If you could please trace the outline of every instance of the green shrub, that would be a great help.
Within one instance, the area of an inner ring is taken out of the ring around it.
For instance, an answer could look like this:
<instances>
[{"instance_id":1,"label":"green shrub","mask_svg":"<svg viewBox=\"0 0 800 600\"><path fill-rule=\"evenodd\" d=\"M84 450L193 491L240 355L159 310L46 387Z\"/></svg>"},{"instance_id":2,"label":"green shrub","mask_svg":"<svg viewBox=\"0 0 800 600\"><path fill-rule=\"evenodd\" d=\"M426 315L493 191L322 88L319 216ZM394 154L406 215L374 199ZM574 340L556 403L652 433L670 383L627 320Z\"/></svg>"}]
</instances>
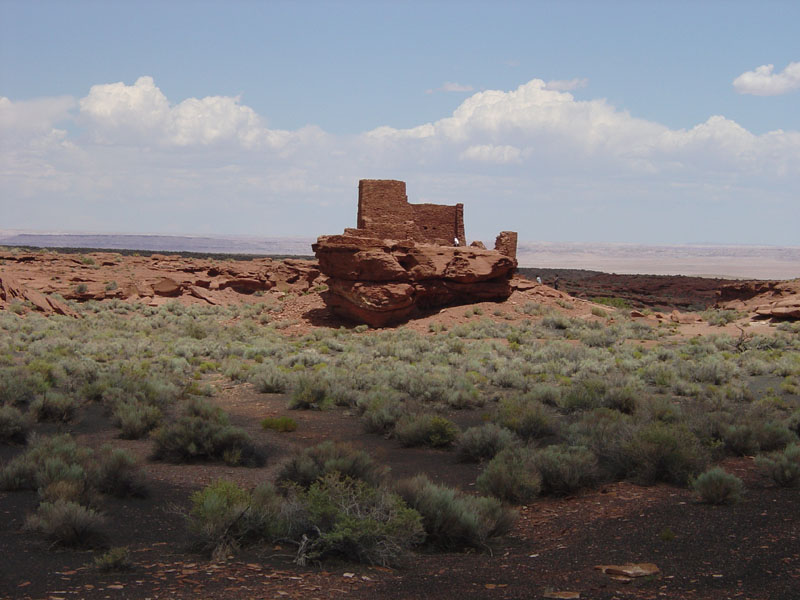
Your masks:
<instances>
[{"instance_id":1,"label":"green shrub","mask_svg":"<svg viewBox=\"0 0 800 600\"><path fill-rule=\"evenodd\" d=\"M707 321L710 325L717 326L724 326L746 316L748 314L741 311L725 309L709 309L701 313L702 318Z\"/></svg>"},{"instance_id":2,"label":"green shrub","mask_svg":"<svg viewBox=\"0 0 800 600\"><path fill-rule=\"evenodd\" d=\"M130 553L127 547L115 547L100 555L95 557L94 562L95 567L102 572L121 572L133 570L133 564L130 557Z\"/></svg>"},{"instance_id":3,"label":"green shrub","mask_svg":"<svg viewBox=\"0 0 800 600\"><path fill-rule=\"evenodd\" d=\"M405 412L404 405L397 396L388 391L380 391L376 393L371 393L359 404L363 411L361 418L365 430L368 432L384 434L394 429L397 422Z\"/></svg>"},{"instance_id":4,"label":"green shrub","mask_svg":"<svg viewBox=\"0 0 800 600\"><path fill-rule=\"evenodd\" d=\"M628 415L606 408L599 408L582 415L579 421L570 427L569 437L571 444L588 447L597 458L601 469L609 478L616 479L625 477L631 468L628 446L631 442L635 428L632 418Z\"/></svg>"},{"instance_id":5,"label":"green shrub","mask_svg":"<svg viewBox=\"0 0 800 600\"><path fill-rule=\"evenodd\" d=\"M272 363L261 367L252 375L250 379L258 391L264 393L283 393L287 392L291 384L291 377L288 373Z\"/></svg>"},{"instance_id":6,"label":"green shrub","mask_svg":"<svg viewBox=\"0 0 800 600\"><path fill-rule=\"evenodd\" d=\"M320 410L330 408L334 402L329 398L330 392L330 387L328 382L320 376L301 375L297 379L291 393L289 404L289 409L305 409Z\"/></svg>"},{"instance_id":7,"label":"green shrub","mask_svg":"<svg viewBox=\"0 0 800 600\"><path fill-rule=\"evenodd\" d=\"M113 412L113 421L115 425L121 429L120 436L124 439L139 439L146 436L160 424L162 417L161 411L158 407L135 400L125 402L118 402Z\"/></svg>"},{"instance_id":8,"label":"green shrub","mask_svg":"<svg viewBox=\"0 0 800 600\"><path fill-rule=\"evenodd\" d=\"M86 448L79 447L68 434L49 437L34 437L30 442L27 450L10 461L0 470L0 490L43 489L55 481L74 481L80 485L81 490L85 489L84 481L86 474L83 465L90 462L92 451Z\"/></svg>"},{"instance_id":9,"label":"green shrub","mask_svg":"<svg viewBox=\"0 0 800 600\"><path fill-rule=\"evenodd\" d=\"M277 477L278 482L292 482L306 488L320 478L330 473L337 472L341 476L366 481L372 484L378 484L386 474L386 469L374 463L369 454L362 450L357 450L348 444L330 441L326 441L305 449L291 457L282 468Z\"/></svg>"},{"instance_id":10,"label":"green shrub","mask_svg":"<svg viewBox=\"0 0 800 600\"><path fill-rule=\"evenodd\" d=\"M770 478L778 485L782 487L797 487L800 483L800 445L795 443L788 446L781 452L774 452L769 454L756 457L756 463L761 471Z\"/></svg>"},{"instance_id":11,"label":"green shrub","mask_svg":"<svg viewBox=\"0 0 800 600\"><path fill-rule=\"evenodd\" d=\"M425 536L419 512L408 507L401 497L383 488L375 488L364 482L329 474L311 485L305 495L309 517L319 535L302 546L297 558L297 563L304 564L309 560L318 560L332 555L363 563L385 566L393 564L414 546L422 542Z\"/></svg>"},{"instance_id":12,"label":"green shrub","mask_svg":"<svg viewBox=\"0 0 800 600\"><path fill-rule=\"evenodd\" d=\"M77 403L74 398L55 392L49 392L44 395L38 397L30 404L30 412L34 419L39 422L44 421L69 422L74 418L75 412L77 407Z\"/></svg>"},{"instance_id":13,"label":"green shrub","mask_svg":"<svg viewBox=\"0 0 800 600\"><path fill-rule=\"evenodd\" d=\"M729 504L734 504L740 500L744 487L741 479L732 474L730 474L720 467L713 467L700 475L691 481L691 488L699 495L703 502L716 505Z\"/></svg>"},{"instance_id":14,"label":"green shrub","mask_svg":"<svg viewBox=\"0 0 800 600\"><path fill-rule=\"evenodd\" d=\"M524 395L501 399L495 419L498 424L512 431L527 441L543 438L557 434L558 430L555 412L537 400Z\"/></svg>"},{"instance_id":15,"label":"green shrub","mask_svg":"<svg viewBox=\"0 0 800 600\"><path fill-rule=\"evenodd\" d=\"M395 430L397 437L404 446L428 446L436 448L451 446L458 437L459 429L453 422L441 416L429 414L418 414L416 415L403 417L397 423Z\"/></svg>"},{"instance_id":16,"label":"green shrub","mask_svg":"<svg viewBox=\"0 0 800 600\"><path fill-rule=\"evenodd\" d=\"M187 405L184 416L153 433L155 444L153 455L154 459L180 463L196 460L222 461L233 466L262 466L265 458L244 430L230 425L228 417L222 410L200 399L194 399Z\"/></svg>"},{"instance_id":17,"label":"green shrub","mask_svg":"<svg viewBox=\"0 0 800 600\"><path fill-rule=\"evenodd\" d=\"M4 405L0 407L0 443L4 443L25 444L30 427L29 421L22 412L12 405Z\"/></svg>"},{"instance_id":18,"label":"green shrub","mask_svg":"<svg viewBox=\"0 0 800 600\"><path fill-rule=\"evenodd\" d=\"M445 549L455 549L464 547L485 548L490 539L508 532L516 519L516 513L506 507L495 498L469 496L447 487L434 484L424 474L398 482L396 486L397 493L414 509L422 516L422 523L426 533L426 542L434 546Z\"/></svg>"},{"instance_id":19,"label":"green shrub","mask_svg":"<svg viewBox=\"0 0 800 600\"><path fill-rule=\"evenodd\" d=\"M147 496L147 490L136 463L126 450L107 446L102 447L97 457L92 475L94 487L103 493L120 498L131 497L143 497Z\"/></svg>"},{"instance_id":20,"label":"green shrub","mask_svg":"<svg viewBox=\"0 0 800 600\"><path fill-rule=\"evenodd\" d=\"M658 422L653 422L642 427L634 433L632 439L626 444L625 449L629 465L628 472L639 483L650 484L660 481L677 484L686 484L692 475L703 470L708 461L707 451L702 447L697 437L684 426Z\"/></svg>"},{"instance_id":21,"label":"green shrub","mask_svg":"<svg viewBox=\"0 0 800 600\"><path fill-rule=\"evenodd\" d=\"M218 480L191 495L192 506L188 518L189 529L195 539L195 546L202 551L210 551L214 558L222 558L238 548L240 542L248 533L246 529L247 521L242 518L250 507L251 501L250 494L232 481Z\"/></svg>"},{"instance_id":22,"label":"green shrub","mask_svg":"<svg viewBox=\"0 0 800 600\"><path fill-rule=\"evenodd\" d=\"M533 461L541 476L542 493L557 495L565 495L585 487L590 487L595 484L598 479L598 467L597 458L588 448L577 446L556 445L547 447L534 452Z\"/></svg>"},{"instance_id":23,"label":"green shrub","mask_svg":"<svg viewBox=\"0 0 800 600\"><path fill-rule=\"evenodd\" d=\"M467 429L458 440L457 449L458 459L465 462L477 462L493 458L496 454L516 441L516 436L509 430L492 423L488 423L481 426Z\"/></svg>"},{"instance_id":24,"label":"green shrub","mask_svg":"<svg viewBox=\"0 0 800 600\"><path fill-rule=\"evenodd\" d=\"M623 298L617 297L593 297L589 300L594 303L603 305L608 306L619 309L630 309L631 305L629 301Z\"/></svg>"},{"instance_id":25,"label":"green shrub","mask_svg":"<svg viewBox=\"0 0 800 600\"><path fill-rule=\"evenodd\" d=\"M520 504L526 503L537 497L541 490L542 479L534 461L533 452L529 449L516 446L511 446L498 453L486 466L477 479L477 487L482 493L487 494L508 502Z\"/></svg>"},{"instance_id":26,"label":"green shrub","mask_svg":"<svg viewBox=\"0 0 800 600\"><path fill-rule=\"evenodd\" d=\"M262 429L269 429L281 432L291 432L297 430L297 422L292 418L285 416L279 417L270 417L264 418L261 422Z\"/></svg>"},{"instance_id":27,"label":"green shrub","mask_svg":"<svg viewBox=\"0 0 800 600\"><path fill-rule=\"evenodd\" d=\"M26 520L26 528L38 532L54 543L65 546L76 547L96 547L104 544L105 538L102 529L106 520L94 510L70 501L58 500L54 502L42 502L35 513Z\"/></svg>"}]
</instances>

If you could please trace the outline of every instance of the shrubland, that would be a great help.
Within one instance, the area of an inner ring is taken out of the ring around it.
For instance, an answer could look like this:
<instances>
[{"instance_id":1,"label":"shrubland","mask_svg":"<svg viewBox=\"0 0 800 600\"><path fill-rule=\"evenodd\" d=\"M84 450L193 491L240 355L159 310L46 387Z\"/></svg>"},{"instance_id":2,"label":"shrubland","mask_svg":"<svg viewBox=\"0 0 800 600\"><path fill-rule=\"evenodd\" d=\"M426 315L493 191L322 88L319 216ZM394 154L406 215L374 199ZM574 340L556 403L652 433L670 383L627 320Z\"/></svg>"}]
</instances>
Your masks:
<instances>
[{"instance_id":1,"label":"shrubland","mask_svg":"<svg viewBox=\"0 0 800 600\"><path fill-rule=\"evenodd\" d=\"M704 502L733 503L742 491L739 483L713 466L726 456L755 455L764 475L779 486L796 486L800 480L800 330L792 324L777 326L769 335L677 337L669 326L655 328L604 309L583 317L530 302L516 309L519 319L491 320L471 308L467 322L421 334L406 328L370 332L364 327L314 330L304 335L287 335L278 302L225 306L167 304L157 308L114 301L73 305L81 319L0 311L0 443L17 447L16 456L0 467L0 488L37 490L39 505L28 526L63 544L98 545L106 520L99 500L104 495L136 496L145 492L135 462L121 450L91 450L62 435L39 436L39 427L68 429L88 406L100 407L123 437L149 444L153 459L175 462L220 461L232 466L257 467L271 461L264 441L298 425L292 419L264 420L264 429L252 437L235 425L215 400L212 380L252 386L256 393L284 395L287 410L345 410L369 432L396 440L398 453L406 446L427 446L447 460L479 462L478 497L433 483L423 475L397 483L362 450L332 442L300 450L275 470L277 477L248 490L233 482L216 482L194 494L187 521L200 549L221 556L237 546L286 539L297 545L298 562L336 556L377 564L392 564L420 543L439 548L482 548L509 528L514 516L506 504L530 503L541 495L567 495L609 481L628 479L645 486L658 482L693 487ZM480 415L480 424L461 427L461 415ZM723 323L739 315L709 313L705 318Z\"/></svg>"}]
</instances>

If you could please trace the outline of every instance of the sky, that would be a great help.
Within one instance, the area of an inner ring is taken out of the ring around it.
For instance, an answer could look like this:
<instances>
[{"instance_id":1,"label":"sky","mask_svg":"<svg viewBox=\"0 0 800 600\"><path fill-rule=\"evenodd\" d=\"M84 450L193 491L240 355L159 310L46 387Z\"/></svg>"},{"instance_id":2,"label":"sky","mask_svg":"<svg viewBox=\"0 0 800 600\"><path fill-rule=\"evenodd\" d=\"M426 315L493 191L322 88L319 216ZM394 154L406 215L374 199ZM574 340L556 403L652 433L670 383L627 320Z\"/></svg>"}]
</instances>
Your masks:
<instances>
[{"instance_id":1,"label":"sky","mask_svg":"<svg viewBox=\"0 0 800 600\"><path fill-rule=\"evenodd\" d=\"M270 2L235 0L88 1L0 0L0 230L315 237L355 226L358 179L403 179L411 202L464 203L467 238L491 243L499 230L516 230L524 241L713 244L800 245L800 3L795 1L608 1Z\"/></svg>"}]
</instances>

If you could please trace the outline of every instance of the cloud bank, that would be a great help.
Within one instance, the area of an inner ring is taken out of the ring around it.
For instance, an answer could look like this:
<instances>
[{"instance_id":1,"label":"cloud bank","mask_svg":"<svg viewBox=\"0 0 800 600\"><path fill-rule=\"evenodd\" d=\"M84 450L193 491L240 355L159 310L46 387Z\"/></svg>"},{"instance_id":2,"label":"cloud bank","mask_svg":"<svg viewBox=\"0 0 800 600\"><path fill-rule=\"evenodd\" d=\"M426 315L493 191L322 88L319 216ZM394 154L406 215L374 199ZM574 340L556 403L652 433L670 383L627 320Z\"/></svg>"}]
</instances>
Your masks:
<instances>
[{"instance_id":1,"label":"cloud bank","mask_svg":"<svg viewBox=\"0 0 800 600\"><path fill-rule=\"evenodd\" d=\"M800 132L777 130L757 136L725 116L715 115L688 129L675 129L631 115L602 99L578 100L566 90L585 86L584 80L556 81L531 80L510 91L488 90L469 95L449 116L408 128L381 127L348 135L332 135L313 125L292 131L269 128L266 119L236 97L216 96L170 101L148 75L130 83L95 84L81 99L60 97L18 102L0 96L0 206L6 227L134 232L245 234L269 236L335 233L353 222L358 178L394 178L408 181L411 201L465 202L469 236L483 237L505 228L518 228L522 240L761 243L797 244L796 223L800 221Z\"/></svg>"},{"instance_id":2,"label":"cloud bank","mask_svg":"<svg viewBox=\"0 0 800 600\"><path fill-rule=\"evenodd\" d=\"M800 88L800 62L791 62L780 73L775 73L773 64L762 65L753 70L740 74L733 82L733 86L738 93L762 96L772 96L785 94Z\"/></svg>"}]
</instances>

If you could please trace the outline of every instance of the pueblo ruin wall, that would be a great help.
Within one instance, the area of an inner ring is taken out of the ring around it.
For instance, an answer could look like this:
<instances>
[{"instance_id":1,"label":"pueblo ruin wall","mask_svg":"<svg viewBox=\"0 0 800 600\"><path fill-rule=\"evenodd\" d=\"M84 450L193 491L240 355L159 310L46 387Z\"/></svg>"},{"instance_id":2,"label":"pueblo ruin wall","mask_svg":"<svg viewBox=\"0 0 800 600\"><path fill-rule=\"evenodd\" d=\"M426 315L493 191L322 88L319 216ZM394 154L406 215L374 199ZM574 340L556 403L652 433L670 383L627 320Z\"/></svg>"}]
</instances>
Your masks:
<instances>
[{"instance_id":1,"label":"pueblo ruin wall","mask_svg":"<svg viewBox=\"0 0 800 600\"><path fill-rule=\"evenodd\" d=\"M463 212L463 204L448 205L428 204L412 204L408 202L405 182L393 180L360 180L359 187L357 229L347 229L346 233L355 235L364 234L381 239L410 239L420 243L448 246L465 243Z\"/></svg>"}]
</instances>

